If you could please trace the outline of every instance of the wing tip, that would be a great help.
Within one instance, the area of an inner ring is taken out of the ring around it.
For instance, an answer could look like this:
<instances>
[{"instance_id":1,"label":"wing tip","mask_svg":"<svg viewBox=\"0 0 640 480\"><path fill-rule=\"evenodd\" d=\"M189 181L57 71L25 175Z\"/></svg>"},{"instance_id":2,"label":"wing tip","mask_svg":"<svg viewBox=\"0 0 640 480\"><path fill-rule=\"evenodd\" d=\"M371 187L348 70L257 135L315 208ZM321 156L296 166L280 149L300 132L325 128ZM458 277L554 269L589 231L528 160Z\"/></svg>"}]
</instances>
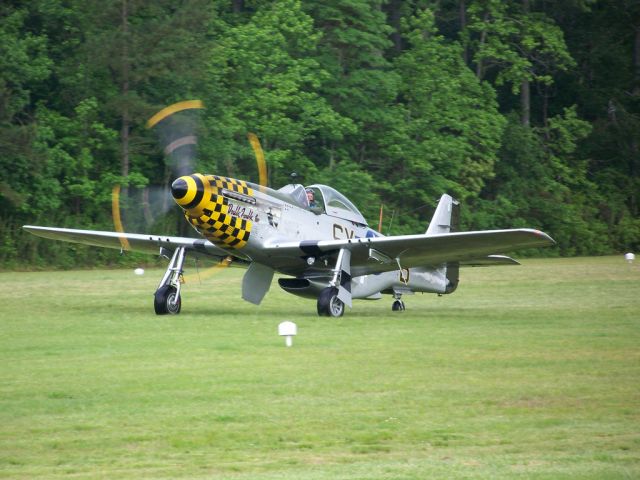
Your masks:
<instances>
[{"instance_id":1,"label":"wing tip","mask_svg":"<svg viewBox=\"0 0 640 480\"><path fill-rule=\"evenodd\" d=\"M33 234L34 233L40 231L47 230L47 228L33 225L23 225L21 228L25 231L26 231Z\"/></svg>"},{"instance_id":2,"label":"wing tip","mask_svg":"<svg viewBox=\"0 0 640 480\"><path fill-rule=\"evenodd\" d=\"M544 240L549 246L556 245L557 242L549 235L541 230L533 229L530 231L535 234L538 237Z\"/></svg>"}]
</instances>

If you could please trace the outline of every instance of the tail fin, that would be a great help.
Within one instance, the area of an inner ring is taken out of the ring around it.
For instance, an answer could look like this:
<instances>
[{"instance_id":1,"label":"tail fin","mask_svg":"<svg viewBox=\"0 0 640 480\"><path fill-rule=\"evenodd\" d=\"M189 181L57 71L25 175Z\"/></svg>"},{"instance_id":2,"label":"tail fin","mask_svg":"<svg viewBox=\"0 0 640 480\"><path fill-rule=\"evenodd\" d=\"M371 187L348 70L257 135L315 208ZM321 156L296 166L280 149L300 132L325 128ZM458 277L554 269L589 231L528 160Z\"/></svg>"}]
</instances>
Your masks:
<instances>
[{"instance_id":1,"label":"tail fin","mask_svg":"<svg viewBox=\"0 0 640 480\"><path fill-rule=\"evenodd\" d=\"M426 231L426 235L435 235L448 233L458 231L459 227L459 202L447 194L443 194L441 197L431 221ZM459 282L459 264L455 262L444 264L438 269L447 279L447 285L444 293L449 294L455 291Z\"/></svg>"},{"instance_id":2,"label":"tail fin","mask_svg":"<svg viewBox=\"0 0 640 480\"><path fill-rule=\"evenodd\" d=\"M440 199L432 219L426 231L426 235L435 235L457 231L459 226L459 202L447 194L443 194Z\"/></svg>"}]
</instances>

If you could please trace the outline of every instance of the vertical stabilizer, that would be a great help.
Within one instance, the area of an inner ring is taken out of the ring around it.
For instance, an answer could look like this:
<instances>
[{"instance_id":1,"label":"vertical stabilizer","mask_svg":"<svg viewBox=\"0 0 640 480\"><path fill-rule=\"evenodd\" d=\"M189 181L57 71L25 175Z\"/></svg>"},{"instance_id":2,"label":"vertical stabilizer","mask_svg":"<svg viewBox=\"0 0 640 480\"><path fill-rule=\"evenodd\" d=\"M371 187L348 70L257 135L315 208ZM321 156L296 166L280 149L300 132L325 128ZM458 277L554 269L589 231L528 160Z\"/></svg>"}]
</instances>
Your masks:
<instances>
[{"instance_id":1,"label":"vertical stabilizer","mask_svg":"<svg viewBox=\"0 0 640 480\"><path fill-rule=\"evenodd\" d=\"M440 199L432 219L426 231L426 235L434 235L452 232L458 230L459 220L459 202L454 199L448 194L443 194Z\"/></svg>"},{"instance_id":2,"label":"vertical stabilizer","mask_svg":"<svg viewBox=\"0 0 640 480\"><path fill-rule=\"evenodd\" d=\"M454 199L448 194L443 194L440 199L432 219L426 231L426 235L436 235L459 231L459 202ZM444 264L437 270L446 275L447 281L446 289L444 293L449 294L455 291L459 282L459 264L457 262Z\"/></svg>"}]
</instances>

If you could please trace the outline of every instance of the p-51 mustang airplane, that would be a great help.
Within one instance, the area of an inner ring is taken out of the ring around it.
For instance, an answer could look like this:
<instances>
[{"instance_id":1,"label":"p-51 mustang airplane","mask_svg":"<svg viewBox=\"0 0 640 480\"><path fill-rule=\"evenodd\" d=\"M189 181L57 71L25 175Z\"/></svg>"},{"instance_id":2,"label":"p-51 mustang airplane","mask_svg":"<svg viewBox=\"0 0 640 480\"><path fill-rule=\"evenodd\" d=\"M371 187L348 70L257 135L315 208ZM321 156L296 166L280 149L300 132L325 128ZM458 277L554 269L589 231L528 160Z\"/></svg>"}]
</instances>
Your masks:
<instances>
[{"instance_id":1,"label":"p-51 mustang airplane","mask_svg":"<svg viewBox=\"0 0 640 480\"><path fill-rule=\"evenodd\" d=\"M280 287L292 294L317 300L317 313L322 316L343 316L345 303L351 307L353 299L379 299L383 293L394 296L392 311L405 310L402 295L417 292L448 294L456 290L459 280L459 267L519 264L515 260L499 254L517 249L548 246L555 243L546 233L531 229L518 229L456 232L459 203L449 195L443 194L425 234L384 236L370 228L361 213L345 196L329 186L290 184L276 190L240 180L212 175L193 174L180 177L172 183L171 191L176 203L183 209L186 219L200 235L200 239L100 231L24 226L25 230L42 237L90 245L151 253L172 254L168 267L155 293L154 304L156 314L178 314L181 308L181 280L186 254L206 255L249 267L242 280L242 299L259 305L270 287L275 271L286 276L278 279ZM314 193L314 202L310 205L306 192Z\"/></svg>"}]
</instances>

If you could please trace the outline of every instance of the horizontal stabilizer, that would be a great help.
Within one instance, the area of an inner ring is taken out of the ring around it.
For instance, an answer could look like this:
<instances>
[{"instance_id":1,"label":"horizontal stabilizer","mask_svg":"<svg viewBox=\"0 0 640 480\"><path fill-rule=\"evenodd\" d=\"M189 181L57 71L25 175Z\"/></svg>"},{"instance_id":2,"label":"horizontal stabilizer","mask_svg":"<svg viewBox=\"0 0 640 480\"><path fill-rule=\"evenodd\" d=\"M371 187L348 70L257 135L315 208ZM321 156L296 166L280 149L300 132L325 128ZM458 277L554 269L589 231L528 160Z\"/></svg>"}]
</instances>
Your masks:
<instances>
[{"instance_id":1,"label":"horizontal stabilizer","mask_svg":"<svg viewBox=\"0 0 640 480\"><path fill-rule=\"evenodd\" d=\"M513 265L520 265L520 263L514 259L510 257L502 255L491 255L481 258L473 259L460 262L460 266L470 266L474 267L483 266L490 266Z\"/></svg>"}]
</instances>

